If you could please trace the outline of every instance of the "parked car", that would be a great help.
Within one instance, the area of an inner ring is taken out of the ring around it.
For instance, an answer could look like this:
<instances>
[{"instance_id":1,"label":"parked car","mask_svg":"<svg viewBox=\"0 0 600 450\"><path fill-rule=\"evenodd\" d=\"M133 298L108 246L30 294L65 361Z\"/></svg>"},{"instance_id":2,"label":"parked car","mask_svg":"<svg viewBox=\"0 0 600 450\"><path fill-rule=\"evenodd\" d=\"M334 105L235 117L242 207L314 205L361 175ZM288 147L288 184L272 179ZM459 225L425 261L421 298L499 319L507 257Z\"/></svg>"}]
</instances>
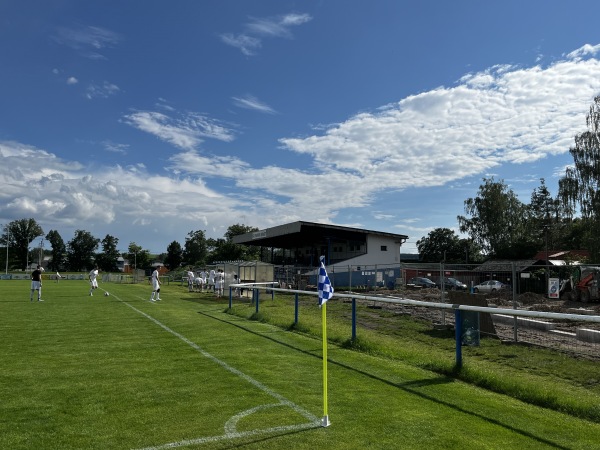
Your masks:
<instances>
[{"instance_id":1,"label":"parked car","mask_svg":"<svg viewBox=\"0 0 600 450\"><path fill-rule=\"evenodd\" d=\"M444 288L447 290L467 290L467 285L463 283L455 278L449 277L445 278L444 279ZM438 281L437 286L441 289L442 287L442 280Z\"/></svg>"},{"instance_id":2,"label":"parked car","mask_svg":"<svg viewBox=\"0 0 600 450\"><path fill-rule=\"evenodd\" d=\"M506 290L508 287L508 285L496 280L490 280L481 283L475 286L474 286L473 290L476 294L478 292L487 293L494 292L500 290Z\"/></svg>"},{"instance_id":3,"label":"parked car","mask_svg":"<svg viewBox=\"0 0 600 450\"><path fill-rule=\"evenodd\" d=\"M414 277L409 280L407 284L412 285L419 286L425 288L436 288L437 286L433 281L428 278L422 277Z\"/></svg>"}]
</instances>

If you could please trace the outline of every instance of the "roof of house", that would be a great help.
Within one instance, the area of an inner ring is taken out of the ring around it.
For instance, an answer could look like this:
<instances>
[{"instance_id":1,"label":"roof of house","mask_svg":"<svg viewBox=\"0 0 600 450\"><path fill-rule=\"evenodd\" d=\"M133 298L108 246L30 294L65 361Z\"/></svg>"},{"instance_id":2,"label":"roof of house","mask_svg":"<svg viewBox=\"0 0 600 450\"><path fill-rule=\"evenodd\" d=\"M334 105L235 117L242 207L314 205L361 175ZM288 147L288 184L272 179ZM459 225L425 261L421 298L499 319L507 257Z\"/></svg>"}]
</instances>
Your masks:
<instances>
[{"instance_id":1,"label":"roof of house","mask_svg":"<svg viewBox=\"0 0 600 450\"><path fill-rule=\"evenodd\" d=\"M366 235L373 235L389 237L397 240L401 243L405 242L408 236L404 235L342 226L301 221L298 221L282 225L236 236L232 239L233 243L258 246L291 249L312 244L323 244L344 241L351 241L366 242Z\"/></svg>"},{"instance_id":2,"label":"roof of house","mask_svg":"<svg viewBox=\"0 0 600 450\"><path fill-rule=\"evenodd\" d=\"M529 259L527 260L491 260L487 261L473 269L474 271L481 272L488 272L492 271L505 272L511 272L514 264L516 271L522 271L532 266L539 265L539 260L535 259Z\"/></svg>"}]
</instances>

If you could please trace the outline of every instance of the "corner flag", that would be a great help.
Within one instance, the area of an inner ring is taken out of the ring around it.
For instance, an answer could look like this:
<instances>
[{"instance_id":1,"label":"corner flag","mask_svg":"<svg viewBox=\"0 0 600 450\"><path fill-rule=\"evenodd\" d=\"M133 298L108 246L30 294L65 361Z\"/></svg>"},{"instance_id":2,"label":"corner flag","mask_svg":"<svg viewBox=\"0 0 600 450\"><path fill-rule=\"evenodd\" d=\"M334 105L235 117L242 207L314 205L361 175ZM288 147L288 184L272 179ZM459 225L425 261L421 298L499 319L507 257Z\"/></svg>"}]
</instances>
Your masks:
<instances>
[{"instance_id":1,"label":"corner flag","mask_svg":"<svg viewBox=\"0 0 600 450\"><path fill-rule=\"evenodd\" d=\"M332 286L325 267L324 262L324 258L322 255L320 258L320 267L318 275L318 288L319 306L322 306L328 300L333 296L334 290Z\"/></svg>"},{"instance_id":2,"label":"corner flag","mask_svg":"<svg viewBox=\"0 0 600 450\"><path fill-rule=\"evenodd\" d=\"M324 263L324 256L320 256L320 266L318 274L318 287L319 306L322 311L322 325L323 347L323 406L324 414L322 420L322 426L326 427L330 425L328 414L327 374L327 337L326 314L326 303L333 295L334 291L327 273Z\"/></svg>"}]
</instances>

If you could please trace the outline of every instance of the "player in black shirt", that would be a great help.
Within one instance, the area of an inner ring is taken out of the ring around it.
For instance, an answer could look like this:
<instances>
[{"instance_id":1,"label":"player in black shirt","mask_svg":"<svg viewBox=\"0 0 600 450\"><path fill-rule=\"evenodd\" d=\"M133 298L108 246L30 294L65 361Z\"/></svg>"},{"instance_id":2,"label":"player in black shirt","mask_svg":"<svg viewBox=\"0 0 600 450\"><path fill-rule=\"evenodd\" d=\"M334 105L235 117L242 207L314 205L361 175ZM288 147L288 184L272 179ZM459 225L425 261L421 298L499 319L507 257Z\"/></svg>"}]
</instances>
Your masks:
<instances>
[{"instance_id":1,"label":"player in black shirt","mask_svg":"<svg viewBox=\"0 0 600 450\"><path fill-rule=\"evenodd\" d=\"M41 296L42 282L42 273L39 264L36 269L32 272L31 277L31 281L32 279L31 285L30 302L34 301L33 300L33 292L37 289L38 295L38 302L42 302Z\"/></svg>"}]
</instances>

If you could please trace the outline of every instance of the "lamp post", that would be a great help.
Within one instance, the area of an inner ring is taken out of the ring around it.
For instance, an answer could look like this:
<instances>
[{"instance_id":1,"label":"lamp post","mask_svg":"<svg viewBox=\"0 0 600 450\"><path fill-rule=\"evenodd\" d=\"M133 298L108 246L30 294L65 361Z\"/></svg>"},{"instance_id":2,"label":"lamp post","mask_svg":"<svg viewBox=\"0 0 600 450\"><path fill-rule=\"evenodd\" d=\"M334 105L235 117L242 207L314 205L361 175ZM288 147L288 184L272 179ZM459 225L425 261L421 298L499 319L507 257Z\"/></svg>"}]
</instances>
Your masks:
<instances>
[{"instance_id":1,"label":"lamp post","mask_svg":"<svg viewBox=\"0 0 600 450\"><path fill-rule=\"evenodd\" d=\"M399 274L400 282L403 286L405 283L405 281L403 277L402 267L401 250L402 245L407 241L407 238L401 238L399 241Z\"/></svg>"},{"instance_id":2,"label":"lamp post","mask_svg":"<svg viewBox=\"0 0 600 450\"><path fill-rule=\"evenodd\" d=\"M44 238L40 239L40 244L38 262L39 260L38 264L40 265L41 268L43 260L43 256Z\"/></svg>"},{"instance_id":3,"label":"lamp post","mask_svg":"<svg viewBox=\"0 0 600 450\"><path fill-rule=\"evenodd\" d=\"M6 266L5 273L8 274L8 267L9 249L9 243L10 233L10 229L7 225L6 227L7 232L6 243Z\"/></svg>"},{"instance_id":4,"label":"lamp post","mask_svg":"<svg viewBox=\"0 0 600 450\"><path fill-rule=\"evenodd\" d=\"M548 291L549 281L549 270L548 249L548 233L549 225L545 225L543 226L545 233L545 263L546 285L546 292Z\"/></svg>"},{"instance_id":5,"label":"lamp post","mask_svg":"<svg viewBox=\"0 0 600 450\"><path fill-rule=\"evenodd\" d=\"M31 242L28 238L28 243L26 251L26 267L25 271L27 272L29 269L29 246Z\"/></svg>"}]
</instances>

